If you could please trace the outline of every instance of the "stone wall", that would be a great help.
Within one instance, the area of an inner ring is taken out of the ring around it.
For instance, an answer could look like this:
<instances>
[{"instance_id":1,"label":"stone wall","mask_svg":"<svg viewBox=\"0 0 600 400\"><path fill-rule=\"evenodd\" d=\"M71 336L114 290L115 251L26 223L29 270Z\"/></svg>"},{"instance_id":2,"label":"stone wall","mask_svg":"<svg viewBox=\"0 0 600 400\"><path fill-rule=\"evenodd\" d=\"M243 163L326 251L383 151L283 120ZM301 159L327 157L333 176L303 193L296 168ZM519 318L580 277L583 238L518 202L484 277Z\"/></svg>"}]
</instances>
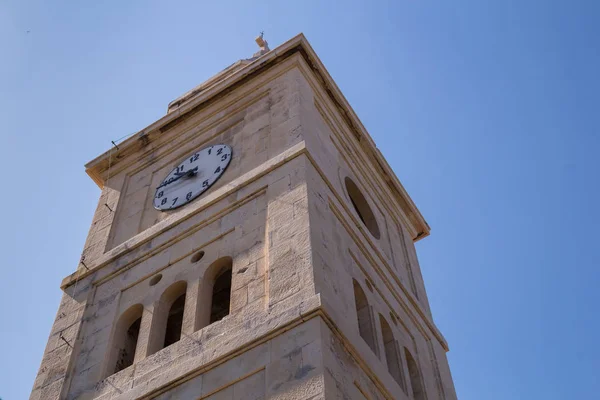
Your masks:
<instances>
[{"instance_id":1,"label":"stone wall","mask_svg":"<svg viewBox=\"0 0 600 400\"><path fill-rule=\"evenodd\" d=\"M422 382L425 399L455 399L445 353L447 345L433 323L412 240L417 232L380 177L359 140L354 139L301 54L297 54L282 61L197 111L148 136L138 152L119 158L104 172L105 184L77 272L62 281L65 292L32 393L31 399L226 399L411 398L414 383ZM219 142L232 146L234 156L227 170L210 190L186 206L170 212L157 212L152 206L153 190L178 161L196 150ZM215 261L226 258L232 262L230 314L215 323L207 324L207 282L214 278ZM119 323L136 306L142 311L133 364L115 373L115 342L123 329ZM159 334L166 322L164 297L175 286L185 294L180 340L164 348ZM358 189L379 230L374 236L343 182L349 176ZM353 281L361 286L366 298L361 337ZM397 359L400 371L390 374L390 360ZM363 340L365 329L371 331L372 347ZM418 381L410 380L414 363L418 369ZM404 352L409 352L416 362L408 361Z\"/></svg>"}]
</instances>

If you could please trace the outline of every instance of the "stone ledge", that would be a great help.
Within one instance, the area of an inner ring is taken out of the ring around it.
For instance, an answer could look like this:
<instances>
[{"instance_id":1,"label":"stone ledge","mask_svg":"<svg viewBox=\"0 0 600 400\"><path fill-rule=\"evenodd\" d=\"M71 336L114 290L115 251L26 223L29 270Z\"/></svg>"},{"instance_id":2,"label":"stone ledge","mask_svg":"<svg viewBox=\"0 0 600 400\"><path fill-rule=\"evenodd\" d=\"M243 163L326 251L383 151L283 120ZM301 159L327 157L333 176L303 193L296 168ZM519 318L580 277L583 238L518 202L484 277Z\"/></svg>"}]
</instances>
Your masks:
<instances>
[{"instance_id":1,"label":"stone ledge","mask_svg":"<svg viewBox=\"0 0 600 400\"><path fill-rule=\"evenodd\" d=\"M405 203L409 213L413 214L414 220L419 226L418 233L414 240L419 240L429 234L430 228L412 200L368 133L366 129L348 102L303 34L301 33L210 87L204 92L191 99L181 106L144 129L138 134L124 141L120 146L123 150L115 152L115 162L127 158L137 151L140 146L148 144L150 133L162 131L168 126L174 126L178 120L186 118L186 114L196 112L207 104L221 98L253 78L294 55L299 54L318 81L324 92L333 103L338 111L340 116L350 129L355 140L359 140L369 161L373 164L373 168L382 176L394 197L401 203ZM107 160L113 153L112 149L86 164L86 171L99 186L103 186L102 171Z\"/></svg>"},{"instance_id":2,"label":"stone ledge","mask_svg":"<svg viewBox=\"0 0 600 400\"><path fill-rule=\"evenodd\" d=\"M80 280L94 273L111 262L149 242L159 235L168 231L180 223L235 192L264 176L284 164L306 152L305 142L302 141L259 166L234 180L226 185L209 194L200 201L185 208L121 244L104 254L85 270L80 269L63 279L60 286L63 290ZM138 258L145 256L147 252L143 253Z\"/></svg>"},{"instance_id":3,"label":"stone ledge","mask_svg":"<svg viewBox=\"0 0 600 400\"><path fill-rule=\"evenodd\" d=\"M191 359L184 363L174 360L170 363L178 365L176 374L170 373L170 369L163 365L159 365L141 377L130 377L137 381L142 380L137 385L117 395L113 392L106 392L97 397L91 397L106 400L110 399L123 400L138 400L154 398L171 390L186 382L212 370L223 364L264 344L314 318L320 318L339 341L358 366L387 399L393 399L392 395L385 386L378 374L369 364L374 360L368 361L361 356L360 352L342 332L327 312L318 294L309 299L305 299L295 306L284 311L273 309L268 314L277 314L279 321L273 330L273 320L265 320L262 326L256 326L252 329L260 335L248 341L242 341L228 340L228 344L234 342L235 349L221 353L214 352L207 357L203 357L199 354L193 354L192 357L197 357L198 363L193 363ZM110 381L118 380L120 375L132 373L126 369L98 383L98 385L111 386ZM157 375L149 376L156 370L165 371ZM375 367L384 370L385 365ZM195 351L191 350L185 354L190 354ZM201 337L203 332L199 330Z\"/></svg>"},{"instance_id":4,"label":"stone ledge","mask_svg":"<svg viewBox=\"0 0 600 400\"><path fill-rule=\"evenodd\" d=\"M247 332L243 330L235 336L228 338L224 345L209 354L204 353L212 346L200 347L200 352L191 348L179 358L189 357L188 361L176 359L170 360L169 364L177 367L177 373L173 374L170 367L161 362L161 354L166 348L155 354L153 358L160 362L153 368L143 375L136 377L134 371L132 379L140 383L116 397L113 391L100 394L99 399L150 399L164 393L202 374L214 369L232 359L240 356L300 325L322 314L322 307L319 295L314 295L310 298L301 300L294 306L285 308L288 304L274 307L253 320L263 319L262 324L250 326L254 335L248 340ZM184 339L169 351L175 352L189 344L184 342L192 341L201 344L208 333L209 326L195 333L198 338L192 337ZM129 368L113 375L98 383L99 387L112 387L111 382L118 381L125 375L132 373ZM146 359L140 362L147 364L153 360ZM154 371L162 372L153 376ZM211 336L213 340L218 336Z\"/></svg>"}]
</instances>

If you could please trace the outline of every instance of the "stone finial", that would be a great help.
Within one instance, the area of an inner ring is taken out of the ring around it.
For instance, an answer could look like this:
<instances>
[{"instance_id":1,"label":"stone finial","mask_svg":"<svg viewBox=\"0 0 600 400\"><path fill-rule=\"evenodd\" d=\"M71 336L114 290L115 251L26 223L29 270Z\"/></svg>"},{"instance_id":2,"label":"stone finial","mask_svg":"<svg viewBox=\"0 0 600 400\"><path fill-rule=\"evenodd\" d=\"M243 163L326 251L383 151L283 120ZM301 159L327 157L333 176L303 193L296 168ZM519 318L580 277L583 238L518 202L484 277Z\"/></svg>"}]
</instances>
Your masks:
<instances>
[{"instance_id":1,"label":"stone finial","mask_svg":"<svg viewBox=\"0 0 600 400\"><path fill-rule=\"evenodd\" d=\"M268 43L264 38L264 32L261 32L259 36L255 38L255 41L260 48L260 51L254 54L253 57L257 57L262 55L270 51L268 44Z\"/></svg>"}]
</instances>

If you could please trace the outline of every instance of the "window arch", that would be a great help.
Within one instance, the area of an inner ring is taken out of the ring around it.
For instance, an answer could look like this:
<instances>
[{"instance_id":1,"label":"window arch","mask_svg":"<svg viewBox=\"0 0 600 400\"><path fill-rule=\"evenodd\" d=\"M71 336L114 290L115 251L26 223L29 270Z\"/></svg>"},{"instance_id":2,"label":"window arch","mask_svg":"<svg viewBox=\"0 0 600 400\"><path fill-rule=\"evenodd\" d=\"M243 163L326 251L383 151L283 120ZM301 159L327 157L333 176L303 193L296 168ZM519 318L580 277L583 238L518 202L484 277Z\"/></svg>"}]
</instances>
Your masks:
<instances>
[{"instance_id":1,"label":"window arch","mask_svg":"<svg viewBox=\"0 0 600 400\"><path fill-rule=\"evenodd\" d=\"M127 309L118 319L113 336L112 345L109 352L109 359L107 365L106 376L116 373L130 366L134 363L141 322L144 307L140 304L136 304Z\"/></svg>"},{"instance_id":2,"label":"window arch","mask_svg":"<svg viewBox=\"0 0 600 400\"><path fill-rule=\"evenodd\" d=\"M366 199L353 180L348 177L346 177L344 181L346 189L355 210L362 222L376 239L380 239L380 233L376 218Z\"/></svg>"},{"instance_id":3,"label":"window arch","mask_svg":"<svg viewBox=\"0 0 600 400\"><path fill-rule=\"evenodd\" d=\"M210 323L217 322L229 314L230 310L231 289L232 275L232 269L230 267L221 272L215 280L213 286L211 305Z\"/></svg>"},{"instance_id":4,"label":"window arch","mask_svg":"<svg viewBox=\"0 0 600 400\"><path fill-rule=\"evenodd\" d=\"M412 389L413 399L416 400L426 400L424 389L422 384L421 375L417 364L415 360L409 350L405 346L404 350L408 369L410 381Z\"/></svg>"},{"instance_id":5,"label":"window arch","mask_svg":"<svg viewBox=\"0 0 600 400\"><path fill-rule=\"evenodd\" d=\"M385 318L380 313L379 316L382 335L387 366L391 376L394 378L406 395L406 386L400 361L397 343L394 337L390 326Z\"/></svg>"},{"instance_id":6,"label":"window arch","mask_svg":"<svg viewBox=\"0 0 600 400\"><path fill-rule=\"evenodd\" d=\"M375 340L374 327L368 302L365 294L359 283L353 278L353 284L356 310L360 335L375 354L378 354Z\"/></svg>"},{"instance_id":7,"label":"window arch","mask_svg":"<svg viewBox=\"0 0 600 400\"><path fill-rule=\"evenodd\" d=\"M196 325L195 329L197 330L222 319L230 313L231 288L232 284L232 258L227 256L220 258L212 263L205 272L202 282L202 287L201 294L198 298L199 302L197 309Z\"/></svg>"},{"instance_id":8,"label":"window arch","mask_svg":"<svg viewBox=\"0 0 600 400\"><path fill-rule=\"evenodd\" d=\"M151 332L149 343L149 349L148 354L150 355L155 353L163 348L175 343L180 340L182 331L186 292L188 283L184 281L180 281L173 284L164 291L155 307Z\"/></svg>"},{"instance_id":9,"label":"window arch","mask_svg":"<svg viewBox=\"0 0 600 400\"><path fill-rule=\"evenodd\" d=\"M167 321L164 341L163 348L175 343L180 340L182 330L183 322L183 318L185 303L185 298L186 294L184 292L174 301L169 310Z\"/></svg>"}]
</instances>

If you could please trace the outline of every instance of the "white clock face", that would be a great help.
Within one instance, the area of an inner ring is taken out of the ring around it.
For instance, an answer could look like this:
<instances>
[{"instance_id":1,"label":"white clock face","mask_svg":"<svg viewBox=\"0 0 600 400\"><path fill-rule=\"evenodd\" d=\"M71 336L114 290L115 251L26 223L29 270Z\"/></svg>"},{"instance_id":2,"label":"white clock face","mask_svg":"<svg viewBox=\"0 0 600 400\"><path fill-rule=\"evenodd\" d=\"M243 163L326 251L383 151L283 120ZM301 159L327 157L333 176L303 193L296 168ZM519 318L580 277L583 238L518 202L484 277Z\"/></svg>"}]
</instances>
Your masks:
<instances>
[{"instance_id":1,"label":"white clock face","mask_svg":"<svg viewBox=\"0 0 600 400\"><path fill-rule=\"evenodd\" d=\"M176 208L188 203L200 195L210 187L223 173L229 164L232 156L232 151L229 146L222 144L207 147L191 155L180 162L178 166L169 173L157 188L155 194L153 203L155 208L162 211Z\"/></svg>"}]
</instances>

